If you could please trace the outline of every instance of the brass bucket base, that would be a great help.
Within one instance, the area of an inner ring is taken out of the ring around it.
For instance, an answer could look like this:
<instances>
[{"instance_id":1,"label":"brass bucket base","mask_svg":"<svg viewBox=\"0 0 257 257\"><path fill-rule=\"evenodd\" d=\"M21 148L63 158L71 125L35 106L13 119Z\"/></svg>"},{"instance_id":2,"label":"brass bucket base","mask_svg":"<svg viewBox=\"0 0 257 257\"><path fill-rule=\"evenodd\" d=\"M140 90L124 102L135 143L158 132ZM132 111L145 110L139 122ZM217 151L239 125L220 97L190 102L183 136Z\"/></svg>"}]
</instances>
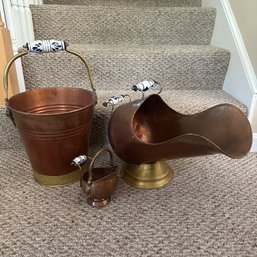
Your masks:
<instances>
[{"instance_id":1,"label":"brass bucket base","mask_svg":"<svg viewBox=\"0 0 257 257\"><path fill-rule=\"evenodd\" d=\"M111 197L107 197L107 198L99 200L100 199L93 199L89 198L87 199L87 203L91 206L96 208L100 208L104 207L110 203L111 199Z\"/></svg>"},{"instance_id":2,"label":"brass bucket base","mask_svg":"<svg viewBox=\"0 0 257 257\"><path fill-rule=\"evenodd\" d=\"M45 175L39 173L35 171L33 171L33 176L36 182L37 182L42 185L54 186L59 185L64 185L73 183L79 181L80 177L80 171L79 169L64 175L57 176L53 176Z\"/></svg>"},{"instance_id":3,"label":"brass bucket base","mask_svg":"<svg viewBox=\"0 0 257 257\"><path fill-rule=\"evenodd\" d=\"M145 189L153 189L162 187L166 185L172 180L174 176L174 172L173 171L166 162L162 161L157 161L159 162L144 164L126 164L122 167L121 174L125 182L131 186L138 188Z\"/></svg>"}]
</instances>

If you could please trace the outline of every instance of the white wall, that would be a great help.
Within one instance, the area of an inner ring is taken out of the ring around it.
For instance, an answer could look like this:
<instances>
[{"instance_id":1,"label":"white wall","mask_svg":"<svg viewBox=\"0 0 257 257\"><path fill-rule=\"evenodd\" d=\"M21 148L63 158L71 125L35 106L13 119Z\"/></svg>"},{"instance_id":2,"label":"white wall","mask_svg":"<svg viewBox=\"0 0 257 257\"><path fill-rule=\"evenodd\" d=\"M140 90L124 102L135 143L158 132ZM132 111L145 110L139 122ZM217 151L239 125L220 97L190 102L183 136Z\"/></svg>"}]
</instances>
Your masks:
<instances>
[{"instance_id":1,"label":"white wall","mask_svg":"<svg viewBox=\"0 0 257 257\"><path fill-rule=\"evenodd\" d=\"M238 30L236 22L235 22L232 11L229 6L224 4L229 1L219 0L203 0L203 7L215 7L217 10L217 15L213 34L212 43L213 45L228 49L231 53L231 59L227 75L225 79L224 86L224 90L246 105L250 111L253 97L254 83L249 76L247 72L240 47L238 40L238 35L240 38L240 32L236 30Z\"/></svg>"},{"instance_id":2,"label":"white wall","mask_svg":"<svg viewBox=\"0 0 257 257\"><path fill-rule=\"evenodd\" d=\"M0 8L1 14L4 9L5 23L9 30L11 35L13 49L15 54L17 53L19 48L23 46L26 42L30 41L34 41L34 36L32 18L30 9L28 4L41 4L44 2L41 0L0 0ZM15 62L19 83L20 91L24 91L25 89L23 74L22 69L21 60L19 59Z\"/></svg>"},{"instance_id":3,"label":"white wall","mask_svg":"<svg viewBox=\"0 0 257 257\"><path fill-rule=\"evenodd\" d=\"M257 23L257 0L202 0L202 7L215 7L217 10L217 16L212 40L212 44L230 50L231 54L231 59L227 75L225 80L223 89L237 99L246 105L249 113L248 117L250 121L253 131L253 138L254 138L252 151L257 151L257 82L255 69L253 59L257 62L257 58L256 54L257 50L257 29L256 31ZM253 17L246 18L248 15ZM244 30L241 33L240 29Z\"/></svg>"},{"instance_id":4,"label":"white wall","mask_svg":"<svg viewBox=\"0 0 257 257\"><path fill-rule=\"evenodd\" d=\"M257 1L255 0L229 0L230 4L236 20L242 36L246 48L250 59L256 74L257 74Z\"/></svg>"},{"instance_id":5,"label":"white wall","mask_svg":"<svg viewBox=\"0 0 257 257\"><path fill-rule=\"evenodd\" d=\"M239 0L229 0L230 4L236 20L244 42L247 51L254 70L255 74L257 74L257 0L249 0L245 1ZM257 105L256 107L257 102L254 102L255 107L252 116L252 127L254 132L257 133ZM256 91L255 89L255 93L257 93Z\"/></svg>"}]
</instances>

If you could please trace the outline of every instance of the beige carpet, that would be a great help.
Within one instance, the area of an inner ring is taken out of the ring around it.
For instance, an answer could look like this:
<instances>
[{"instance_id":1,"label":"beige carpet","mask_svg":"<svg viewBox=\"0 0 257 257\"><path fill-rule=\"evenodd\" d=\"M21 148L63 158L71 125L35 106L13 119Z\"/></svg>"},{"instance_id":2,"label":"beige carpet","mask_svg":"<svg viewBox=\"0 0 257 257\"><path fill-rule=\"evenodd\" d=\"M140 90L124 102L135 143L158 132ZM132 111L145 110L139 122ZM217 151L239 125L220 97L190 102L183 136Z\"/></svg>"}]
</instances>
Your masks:
<instances>
[{"instance_id":1,"label":"beige carpet","mask_svg":"<svg viewBox=\"0 0 257 257\"><path fill-rule=\"evenodd\" d=\"M10 121L4 115L4 108L0 111L0 256L7 257L93 257L122 256L135 257L205 257L214 256L221 257L257 257L257 154L250 154L241 160L233 160L221 155L176 160L169 162L175 173L175 177L171 184L161 189L151 190L141 190L130 187L120 179L111 204L104 209L98 210L89 207L78 183L66 186L52 187L41 186L33 180L30 164L18 139L17 132ZM135 0L123 1L111 0L107 5L101 0L85 0L86 6L68 5L45 5L32 7L32 13L36 39L55 38L68 41L89 58L93 68L96 86L99 99L94 120L92 143L99 148L108 143L107 132L107 125L111 109L104 109L101 103L113 95L117 95L129 90L133 84L146 79L157 79L165 89L162 93L163 98L172 108L183 113L195 113L221 103L232 103L247 113L246 107L222 90L230 56L227 50L210 46L216 12L214 8L200 8L201 1L197 0L143 1ZM58 59L56 55L40 56L40 60L31 55L23 61L25 79L27 88L33 87L66 85L82 87L87 83L80 75L86 72L69 56ZM59 0L45 0L49 3L60 3ZM73 4L82 4L82 0L74 0ZM132 97L142 97L136 93Z\"/></svg>"},{"instance_id":2,"label":"beige carpet","mask_svg":"<svg viewBox=\"0 0 257 257\"><path fill-rule=\"evenodd\" d=\"M47 187L39 185L33 180L29 163L23 151L2 150L0 166L1 170L0 187L0 256L45 256L65 256L69 257L74 256L127 256L131 257L142 256L160 257L177 256L242 256L253 257L257 256L257 179L257 154L250 154L241 160L232 160L222 156L201 157L177 160L170 162L175 172L175 177L172 183L164 188L153 190L143 190L132 188L120 180L111 204L103 209L97 210L88 206L85 197L77 183L72 185L57 187Z\"/></svg>"},{"instance_id":3,"label":"beige carpet","mask_svg":"<svg viewBox=\"0 0 257 257\"><path fill-rule=\"evenodd\" d=\"M111 44L154 45L158 46L163 44L174 45L183 44L194 45L206 45L210 44L217 11L213 8L188 7L135 7L131 6L127 7L119 6L87 6L65 5L32 5L31 8L35 34L35 38L40 39L61 39L73 44Z\"/></svg>"},{"instance_id":4,"label":"beige carpet","mask_svg":"<svg viewBox=\"0 0 257 257\"><path fill-rule=\"evenodd\" d=\"M164 6L168 7L169 6L171 7L176 6L174 7L182 6L180 7L187 6L193 6L191 7L197 6L201 6L201 0L117 0L107 0L109 1L103 0L44 0L42 1L46 4L55 4L76 5L92 5L117 6L157 6Z\"/></svg>"}]
</instances>

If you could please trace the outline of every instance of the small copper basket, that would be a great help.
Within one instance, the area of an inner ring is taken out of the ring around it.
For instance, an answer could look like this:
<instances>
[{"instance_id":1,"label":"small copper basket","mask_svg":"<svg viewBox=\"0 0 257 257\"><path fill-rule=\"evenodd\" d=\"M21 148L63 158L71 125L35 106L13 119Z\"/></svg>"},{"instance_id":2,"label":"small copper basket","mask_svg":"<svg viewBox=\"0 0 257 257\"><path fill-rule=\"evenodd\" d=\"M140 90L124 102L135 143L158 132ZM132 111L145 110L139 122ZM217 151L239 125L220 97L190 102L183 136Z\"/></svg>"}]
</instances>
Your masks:
<instances>
[{"instance_id":1,"label":"small copper basket","mask_svg":"<svg viewBox=\"0 0 257 257\"><path fill-rule=\"evenodd\" d=\"M81 174L81 185L83 190L87 197L87 202L90 206L98 208L104 207L111 202L111 196L116 189L117 185L117 166L114 166L113 159L113 154L111 150L107 148L103 148L96 153L92 159L88 169L85 169ZM94 164L99 155L104 152L108 152L110 157L110 167L98 167L94 168Z\"/></svg>"}]
</instances>

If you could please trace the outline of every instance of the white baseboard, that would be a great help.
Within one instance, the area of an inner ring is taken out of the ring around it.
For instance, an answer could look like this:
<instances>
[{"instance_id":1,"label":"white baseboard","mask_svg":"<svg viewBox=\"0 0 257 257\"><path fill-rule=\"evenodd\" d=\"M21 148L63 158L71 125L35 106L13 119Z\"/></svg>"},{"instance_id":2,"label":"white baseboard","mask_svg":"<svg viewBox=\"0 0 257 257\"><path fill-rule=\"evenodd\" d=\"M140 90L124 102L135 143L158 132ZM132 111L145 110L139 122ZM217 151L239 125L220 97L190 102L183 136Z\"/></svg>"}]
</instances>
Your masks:
<instances>
[{"instance_id":1,"label":"white baseboard","mask_svg":"<svg viewBox=\"0 0 257 257\"><path fill-rule=\"evenodd\" d=\"M252 146L250 152L257 152L257 133L253 133L253 139Z\"/></svg>"}]
</instances>

